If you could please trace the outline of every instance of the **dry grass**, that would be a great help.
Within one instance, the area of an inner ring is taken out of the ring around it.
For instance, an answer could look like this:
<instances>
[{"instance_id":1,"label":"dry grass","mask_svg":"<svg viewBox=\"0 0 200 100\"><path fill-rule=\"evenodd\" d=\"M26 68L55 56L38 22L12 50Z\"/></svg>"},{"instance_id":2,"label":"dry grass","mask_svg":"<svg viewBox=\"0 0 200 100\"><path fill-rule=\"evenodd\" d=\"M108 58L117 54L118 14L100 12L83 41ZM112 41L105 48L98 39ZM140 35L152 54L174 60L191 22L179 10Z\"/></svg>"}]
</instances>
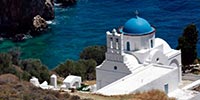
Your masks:
<instances>
[{"instance_id":1,"label":"dry grass","mask_svg":"<svg viewBox=\"0 0 200 100\"><path fill-rule=\"evenodd\" d=\"M89 81L84 81L83 84L88 85L92 85L96 84L96 80L91 80Z\"/></svg>"},{"instance_id":2,"label":"dry grass","mask_svg":"<svg viewBox=\"0 0 200 100\"><path fill-rule=\"evenodd\" d=\"M7 84L11 83L14 84L18 83L19 81L18 77L14 76L16 75L8 74L4 74L0 76L0 85Z\"/></svg>"},{"instance_id":3,"label":"dry grass","mask_svg":"<svg viewBox=\"0 0 200 100\"><path fill-rule=\"evenodd\" d=\"M163 91L157 90L152 90L150 91L145 92L141 93L138 93L134 94L134 98L130 100L175 100L175 98L169 98Z\"/></svg>"},{"instance_id":4,"label":"dry grass","mask_svg":"<svg viewBox=\"0 0 200 100\"><path fill-rule=\"evenodd\" d=\"M82 98L88 98L88 97L93 99L96 100L175 100L175 98L170 98L163 92L159 90L153 90L145 92L144 92L133 94L124 95L108 96L103 95L99 94L83 93L79 92L75 93L73 93L73 95L77 95L81 97Z\"/></svg>"}]
</instances>

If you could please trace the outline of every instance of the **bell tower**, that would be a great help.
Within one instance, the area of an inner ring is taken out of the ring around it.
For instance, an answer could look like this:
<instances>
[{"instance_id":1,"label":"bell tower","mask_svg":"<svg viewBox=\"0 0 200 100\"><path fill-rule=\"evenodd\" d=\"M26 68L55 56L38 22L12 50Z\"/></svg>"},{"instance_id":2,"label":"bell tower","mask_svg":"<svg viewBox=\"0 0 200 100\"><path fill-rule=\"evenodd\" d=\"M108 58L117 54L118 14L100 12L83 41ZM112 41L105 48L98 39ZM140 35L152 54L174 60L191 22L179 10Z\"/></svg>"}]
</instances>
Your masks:
<instances>
[{"instance_id":1,"label":"bell tower","mask_svg":"<svg viewBox=\"0 0 200 100\"><path fill-rule=\"evenodd\" d=\"M113 29L112 32L107 31L106 33L107 35L107 49L106 56L106 60L121 62L123 62L123 58L122 56L124 52L123 51L123 34L121 34L117 33L116 29Z\"/></svg>"}]
</instances>

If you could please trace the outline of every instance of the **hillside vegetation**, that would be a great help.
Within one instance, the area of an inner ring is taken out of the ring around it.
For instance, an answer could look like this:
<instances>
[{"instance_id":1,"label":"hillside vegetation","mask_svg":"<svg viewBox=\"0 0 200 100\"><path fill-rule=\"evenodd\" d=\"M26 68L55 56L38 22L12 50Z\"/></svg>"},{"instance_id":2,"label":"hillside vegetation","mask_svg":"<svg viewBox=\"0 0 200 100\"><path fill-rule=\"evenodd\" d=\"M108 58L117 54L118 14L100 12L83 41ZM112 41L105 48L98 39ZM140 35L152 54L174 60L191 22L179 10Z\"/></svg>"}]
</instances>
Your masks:
<instances>
[{"instance_id":1,"label":"hillside vegetation","mask_svg":"<svg viewBox=\"0 0 200 100\"><path fill-rule=\"evenodd\" d=\"M49 81L50 73L51 71L48 70L47 66L43 64L40 60L41 59L35 59L31 58L27 59L21 59L21 53L19 48L14 48L6 52L4 52L0 53L0 75L3 74L10 73L15 75L21 79L25 80L29 80L32 76L34 76L38 78L40 82L47 81ZM67 61L58 65L53 71L54 72L56 72L58 76L64 77L68 76L70 74L81 76L83 80L92 80L96 79L96 75L95 70L96 66L103 62L103 61L105 58L105 46L92 46L85 48L80 54L80 60L76 61L71 60L67 60Z\"/></svg>"},{"instance_id":2,"label":"hillside vegetation","mask_svg":"<svg viewBox=\"0 0 200 100\"><path fill-rule=\"evenodd\" d=\"M80 59L77 61L68 60L65 62L58 65L53 71L54 71L59 75L63 77L65 77L69 75L69 74L81 76L83 80L92 80L96 79L96 73L95 69L97 65L99 65L105 60L105 56L106 48L105 46L88 46L90 47L86 47L80 54Z\"/></svg>"},{"instance_id":3,"label":"hillside vegetation","mask_svg":"<svg viewBox=\"0 0 200 100\"><path fill-rule=\"evenodd\" d=\"M32 77L30 76L34 76L38 78L40 82L42 82L46 80L48 81L50 76L48 68L43 64L42 63L39 59L31 59L33 58L23 60L21 59L20 58L20 54L21 54L19 49L15 48L16 49L13 49L8 52L0 53L0 74L4 74L9 73L13 74L17 76L21 79L26 80L28 80Z\"/></svg>"},{"instance_id":4,"label":"hillside vegetation","mask_svg":"<svg viewBox=\"0 0 200 100\"><path fill-rule=\"evenodd\" d=\"M0 90L1 88L0 95L0 100L92 100L90 99L82 99L78 96L74 95L71 95L67 92L62 92L50 90L43 90L39 88L34 86L30 83L26 81L20 81L19 78L14 75L10 74L3 74L5 75L0 75Z\"/></svg>"}]
</instances>

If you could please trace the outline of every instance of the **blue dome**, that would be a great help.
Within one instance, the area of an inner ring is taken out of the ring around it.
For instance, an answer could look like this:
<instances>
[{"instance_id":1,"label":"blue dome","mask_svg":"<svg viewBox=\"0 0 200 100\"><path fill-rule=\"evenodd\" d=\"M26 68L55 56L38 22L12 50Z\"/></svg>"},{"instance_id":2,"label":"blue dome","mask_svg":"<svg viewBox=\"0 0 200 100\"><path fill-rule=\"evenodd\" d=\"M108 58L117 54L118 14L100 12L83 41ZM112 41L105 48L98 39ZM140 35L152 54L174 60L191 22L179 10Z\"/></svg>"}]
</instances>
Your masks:
<instances>
[{"instance_id":1,"label":"blue dome","mask_svg":"<svg viewBox=\"0 0 200 100\"><path fill-rule=\"evenodd\" d=\"M154 30L148 22L144 19L137 16L136 18L132 18L128 20L125 24L123 29L122 32L126 33L135 34L139 35L149 33L154 31L152 30Z\"/></svg>"}]
</instances>

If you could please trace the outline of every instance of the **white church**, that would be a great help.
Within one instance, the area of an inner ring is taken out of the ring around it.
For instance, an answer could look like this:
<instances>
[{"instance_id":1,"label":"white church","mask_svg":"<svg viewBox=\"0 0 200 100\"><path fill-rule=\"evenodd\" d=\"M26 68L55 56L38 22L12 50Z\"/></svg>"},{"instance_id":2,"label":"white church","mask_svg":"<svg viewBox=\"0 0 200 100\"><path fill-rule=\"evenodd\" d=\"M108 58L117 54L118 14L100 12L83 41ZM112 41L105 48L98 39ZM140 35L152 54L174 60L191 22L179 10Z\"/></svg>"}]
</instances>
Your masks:
<instances>
[{"instance_id":1,"label":"white church","mask_svg":"<svg viewBox=\"0 0 200 100\"><path fill-rule=\"evenodd\" d=\"M96 67L96 78L97 89L96 93L99 93L105 95L117 95L133 93L140 91L144 91L154 89L158 89L166 92L167 94L177 89L180 82L182 78L181 65L181 51L172 49L167 42L160 38L155 38L156 31L155 27L151 25L144 19L138 16L129 20L123 26L118 29L113 29L113 32L106 32L107 36L107 47L106 58L104 62L100 65Z\"/></svg>"}]
</instances>

